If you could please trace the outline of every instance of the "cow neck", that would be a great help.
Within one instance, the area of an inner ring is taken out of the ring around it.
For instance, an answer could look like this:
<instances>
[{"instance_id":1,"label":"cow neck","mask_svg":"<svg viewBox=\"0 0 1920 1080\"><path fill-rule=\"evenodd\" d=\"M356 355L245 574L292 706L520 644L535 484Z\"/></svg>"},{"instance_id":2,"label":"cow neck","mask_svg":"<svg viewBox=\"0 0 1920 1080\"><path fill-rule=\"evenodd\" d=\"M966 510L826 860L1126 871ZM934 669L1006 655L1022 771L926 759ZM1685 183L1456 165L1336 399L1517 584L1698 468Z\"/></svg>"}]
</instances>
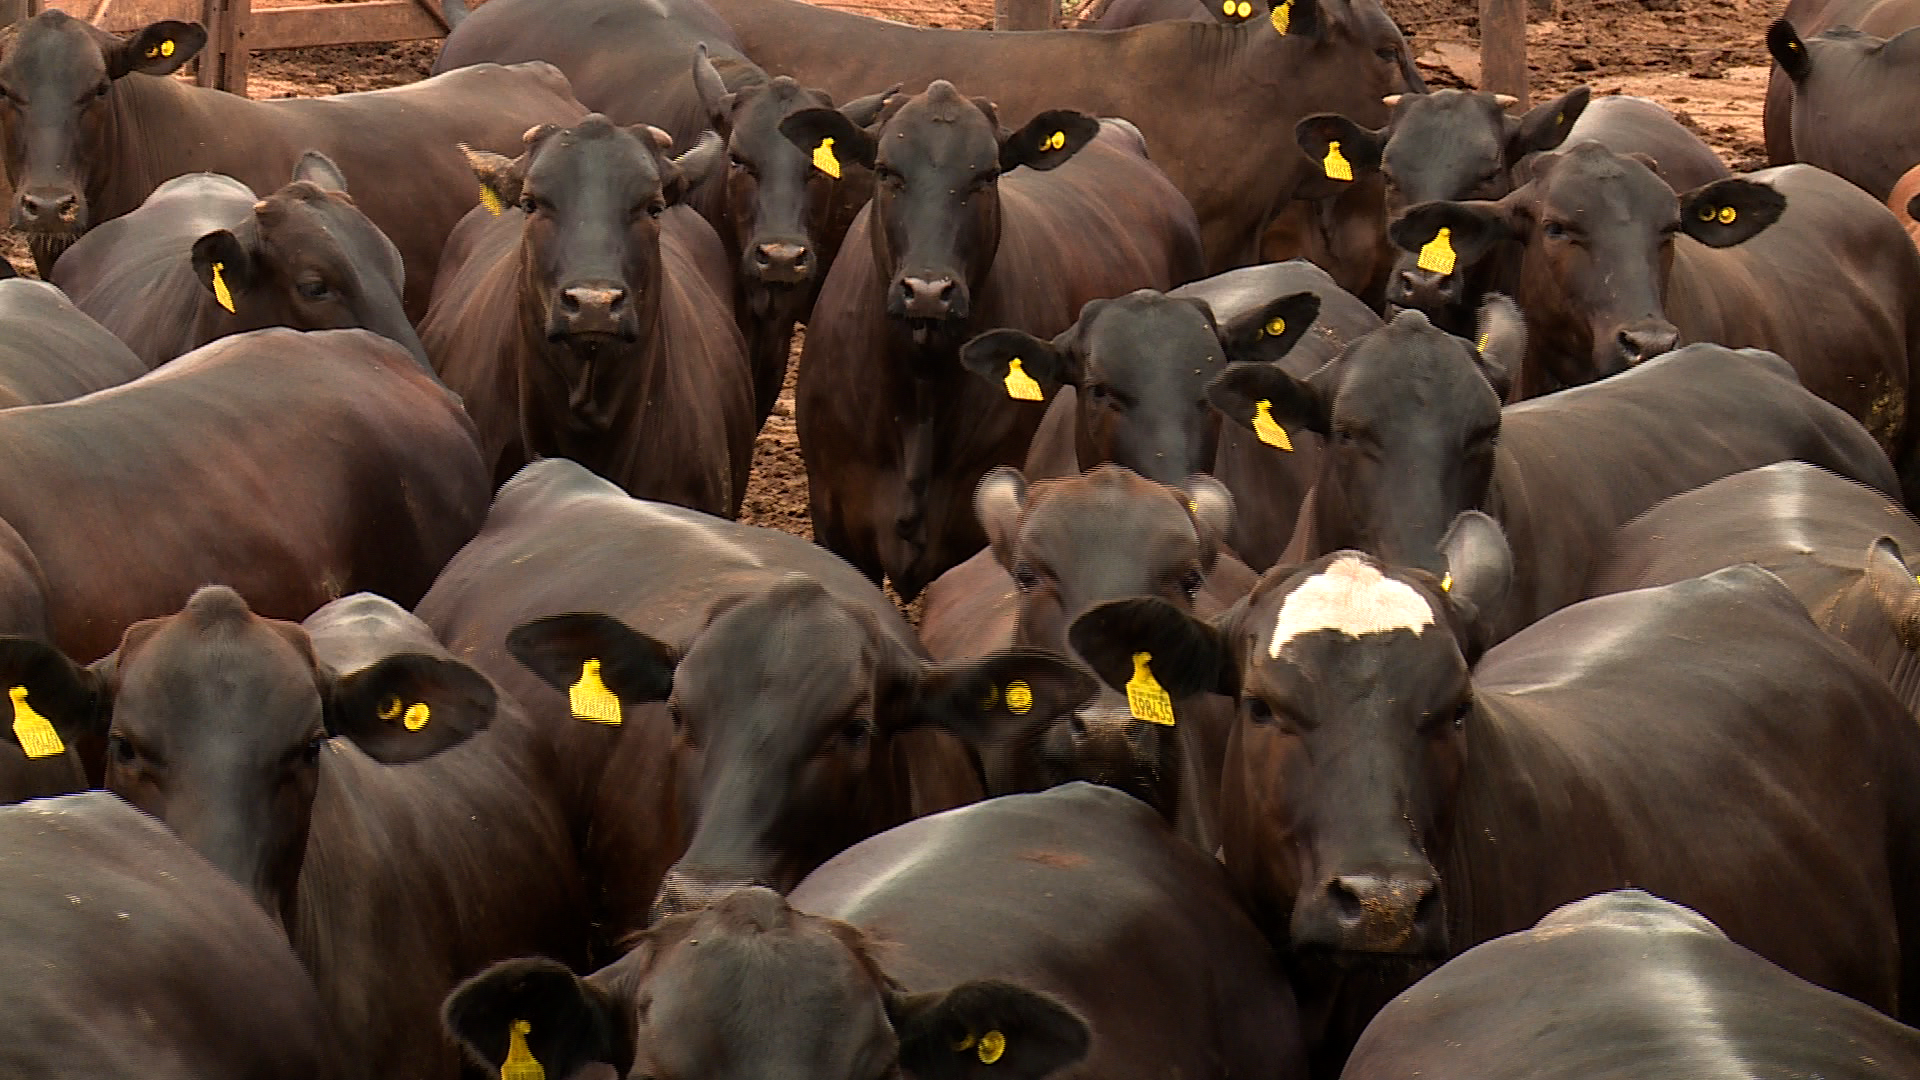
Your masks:
<instances>
[{"instance_id":1,"label":"cow neck","mask_svg":"<svg viewBox=\"0 0 1920 1080\"><path fill-rule=\"evenodd\" d=\"M96 168L88 183L86 193L94 225L134 211L163 181L195 170L185 156L198 140L166 137L165 132L183 136L181 129L204 111L198 95L224 93L190 86L169 78L150 76L135 72L110 83L104 139L108 167Z\"/></svg>"}]
</instances>

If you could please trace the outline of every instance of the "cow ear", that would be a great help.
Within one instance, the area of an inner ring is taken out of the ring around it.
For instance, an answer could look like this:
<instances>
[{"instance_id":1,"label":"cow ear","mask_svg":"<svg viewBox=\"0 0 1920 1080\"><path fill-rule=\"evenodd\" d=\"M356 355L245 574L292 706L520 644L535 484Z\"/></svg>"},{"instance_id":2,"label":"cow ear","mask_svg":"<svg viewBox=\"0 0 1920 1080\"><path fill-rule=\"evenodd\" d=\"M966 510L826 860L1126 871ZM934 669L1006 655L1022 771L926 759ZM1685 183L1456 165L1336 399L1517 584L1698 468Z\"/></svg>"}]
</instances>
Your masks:
<instances>
[{"instance_id":1,"label":"cow ear","mask_svg":"<svg viewBox=\"0 0 1920 1080\"><path fill-rule=\"evenodd\" d=\"M809 154L817 167L837 178L843 161L870 169L874 166L877 142L874 136L853 122L839 110L824 106L794 111L779 122L780 133L804 153Z\"/></svg>"},{"instance_id":2,"label":"cow ear","mask_svg":"<svg viewBox=\"0 0 1920 1080\"><path fill-rule=\"evenodd\" d=\"M901 84L896 84L887 90L857 98L841 107L839 111L855 126L864 129L869 127L877 121L888 99L901 90Z\"/></svg>"},{"instance_id":3,"label":"cow ear","mask_svg":"<svg viewBox=\"0 0 1920 1080\"><path fill-rule=\"evenodd\" d=\"M1805 44L1790 21L1783 17L1777 19L1769 26L1766 36L1767 45L1774 61L1778 63L1792 81L1796 83L1803 82L1810 72L1810 58Z\"/></svg>"},{"instance_id":4,"label":"cow ear","mask_svg":"<svg viewBox=\"0 0 1920 1080\"><path fill-rule=\"evenodd\" d=\"M1335 184L1326 194L1338 194L1351 182L1380 171L1386 130L1369 131L1341 114L1321 113L1305 117L1295 125L1296 142L1322 178Z\"/></svg>"},{"instance_id":5,"label":"cow ear","mask_svg":"<svg viewBox=\"0 0 1920 1080\"><path fill-rule=\"evenodd\" d=\"M1016 329L996 329L979 335L968 341L960 350L960 360L966 368L1009 396L1021 400L1033 400L1032 395L1037 392L1042 398L1050 398L1062 384L1078 385L1082 372L1070 353L1056 348L1054 344Z\"/></svg>"},{"instance_id":6,"label":"cow ear","mask_svg":"<svg viewBox=\"0 0 1920 1080\"><path fill-rule=\"evenodd\" d=\"M480 187L480 203L496 215L506 208L517 206L521 199L524 176L524 163L489 151L476 150L461 143L460 148Z\"/></svg>"},{"instance_id":7,"label":"cow ear","mask_svg":"<svg viewBox=\"0 0 1920 1080\"><path fill-rule=\"evenodd\" d=\"M621 714L607 702L610 696L620 707L667 700L680 654L670 645L636 631L610 615L585 613L548 616L525 624L508 633L507 648L513 656L554 688L568 694L576 718L618 724Z\"/></svg>"},{"instance_id":8,"label":"cow ear","mask_svg":"<svg viewBox=\"0 0 1920 1080\"><path fill-rule=\"evenodd\" d=\"M1510 547L1499 524L1482 512L1469 510L1456 517L1439 545L1447 568L1440 586L1467 630L1468 641L1462 642L1462 650L1469 664L1475 663L1492 643L1491 637L1506 600L1514 574Z\"/></svg>"},{"instance_id":9,"label":"cow ear","mask_svg":"<svg viewBox=\"0 0 1920 1080\"><path fill-rule=\"evenodd\" d=\"M963 983L942 992L907 994L888 990L887 1011L899 1041L899 1060L903 1073L918 1080L1038 1080L1084 1060L1091 1042L1090 1028L1077 1014L1053 997L1001 980L980 980Z\"/></svg>"},{"instance_id":10,"label":"cow ear","mask_svg":"<svg viewBox=\"0 0 1920 1080\"><path fill-rule=\"evenodd\" d=\"M1508 139L1505 153L1508 166L1529 154L1555 149L1563 143L1574 123L1588 105L1591 95L1591 87L1582 84L1555 99L1535 107L1519 119Z\"/></svg>"},{"instance_id":11,"label":"cow ear","mask_svg":"<svg viewBox=\"0 0 1920 1080\"><path fill-rule=\"evenodd\" d=\"M1234 514L1234 502L1230 491L1218 480L1205 474L1195 474L1180 484L1179 489L1185 497L1186 506L1202 537L1204 571L1210 572L1225 538L1232 528Z\"/></svg>"},{"instance_id":12,"label":"cow ear","mask_svg":"<svg viewBox=\"0 0 1920 1080\"><path fill-rule=\"evenodd\" d=\"M703 134L693 147L676 157L667 160L671 170L663 186L663 195L669 205L683 203L690 193L704 183L723 166L726 159L726 143L717 133L710 131Z\"/></svg>"},{"instance_id":13,"label":"cow ear","mask_svg":"<svg viewBox=\"0 0 1920 1080\"><path fill-rule=\"evenodd\" d=\"M1272 363L1286 356L1312 327L1321 307L1321 298L1309 290L1274 299L1219 328L1217 332L1228 362Z\"/></svg>"},{"instance_id":14,"label":"cow ear","mask_svg":"<svg viewBox=\"0 0 1920 1080\"><path fill-rule=\"evenodd\" d=\"M1155 680L1176 700L1207 691L1234 696L1238 691L1238 676L1226 637L1215 626L1192 616L1159 597L1140 597L1101 604L1075 619L1068 632L1071 646L1111 688L1124 693L1139 663L1145 665Z\"/></svg>"},{"instance_id":15,"label":"cow ear","mask_svg":"<svg viewBox=\"0 0 1920 1080\"><path fill-rule=\"evenodd\" d=\"M626 1013L603 988L577 977L562 964L544 957L503 961L459 985L446 997L441 1014L445 1029L478 1067L487 1074L499 1076L510 1055L526 1054L556 1080L574 1076L594 1063L610 1064L623 1075L632 1064L630 1042L620 1035Z\"/></svg>"},{"instance_id":16,"label":"cow ear","mask_svg":"<svg viewBox=\"0 0 1920 1080\"><path fill-rule=\"evenodd\" d=\"M1283 36L1312 40L1319 37L1325 25L1325 18L1318 0L1275 0L1269 15L1269 22L1273 29Z\"/></svg>"},{"instance_id":17,"label":"cow ear","mask_svg":"<svg viewBox=\"0 0 1920 1080\"><path fill-rule=\"evenodd\" d=\"M1289 452L1293 447L1288 430L1309 430L1324 436L1330 435L1331 400L1311 381L1299 379L1275 365L1262 363L1232 364L1212 380L1206 390L1207 401L1227 418L1253 432L1264 444Z\"/></svg>"},{"instance_id":18,"label":"cow ear","mask_svg":"<svg viewBox=\"0 0 1920 1080\"><path fill-rule=\"evenodd\" d=\"M1712 182L1687 193L1681 200L1681 227L1690 237L1710 247L1721 248L1733 246L1750 239L1777 221L1786 207L1786 198L1769 185L1737 177Z\"/></svg>"},{"instance_id":19,"label":"cow ear","mask_svg":"<svg viewBox=\"0 0 1920 1080\"><path fill-rule=\"evenodd\" d=\"M1006 737L1009 728L1025 731L1074 710L1093 696L1096 688L1093 678L1070 662L1050 652L1028 648L1013 648L967 661L924 666L915 685L912 705L906 712L908 726L932 724L970 742Z\"/></svg>"},{"instance_id":20,"label":"cow ear","mask_svg":"<svg viewBox=\"0 0 1920 1080\"><path fill-rule=\"evenodd\" d=\"M147 25L107 54L107 74L110 79L118 79L133 72L156 76L171 75L197 54L207 41L207 33L201 24L174 20L163 20Z\"/></svg>"},{"instance_id":21,"label":"cow ear","mask_svg":"<svg viewBox=\"0 0 1920 1080\"><path fill-rule=\"evenodd\" d=\"M59 754L78 737L104 735L111 713L111 695L105 675L76 665L55 647L31 637L0 637L0 689L11 701L0 709L0 741L17 745L31 757L46 757Z\"/></svg>"},{"instance_id":22,"label":"cow ear","mask_svg":"<svg viewBox=\"0 0 1920 1080\"><path fill-rule=\"evenodd\" d=\"M1066 162L1095 138L1099 132L1099 120L1074 110L1048 110L1036 116L1018 131L1003 139L1000 150L1000 169L1004 173L1022 165L1039 171L1050 170Z\"/></svg>"},{"instance_id":23,"label":"cow ear","mask_svg":"<svg viewBox=\"0 0 1920 1080\"><path fill-rule=\"evenodd\" d=\"M1513 376L1523 362L1526 349L1526 325L1520 310L1510 298L1500 294L1489 294L1479 312L1477 333L1474 341L1475 363L1501 401L1506 402L1512 390Z\"/></svg>"},{"instance_id":24,"label":"cow ear","mask_svg":"<svg viewBox=\"0 0 1920 1080\"><path fill-rule=\"evenodd\" d=\"M335 682L327 702L327 727L331 735L346 737L370 757L387 764L401 764L420 760L456 746L490 725L495 715L497 695L491 684L475 670L460 661L418 653L403 653L386 657Z\"/></svg>"},{"instance_id":25,"label":"cow ear","mask_svg":"<svg viewBox=\"0 0 1920 1080\"><path fill-rule=\"evenodd\" d=\"M252 283L251 256L232 232L222 229L202 235L191 247L191 260L196 276L205 289L229 312L236 312L235 298L249 290Z\"/></svg>"},{"instance_id":26,"label":"cow ear","mask_svg":"<svg viewBox=\"0 0 1920 1080\"><path fill-rule=\"evenodd\" d=\"M1898 545L1891 537L1881 536L1868 545L1864 561L1865 576L1875 599L1895 629L1902 644L1909 650L1920 650L1920 584L1906 566Z\"/></svg>"},{"instance_id":27,"label":"cow ear","mask_svg":"<svg viewBox=\"0 0 1920 1080\"><path fill-rule=\"evenodd\" d=\"M991 551L1000 565L1011 573L1013 569L1014 552L1020 520L1026 501L1027 485L1021 471L1007 466L999 466L986 473L977 486L974 501L976 517L988 538Z\"/></svg>"},{"instance_id":28,"label":"cow ear","mask_svg":"<svg viewBox=\"0 0 1920 1080\"><path fill-rule=\"evenodd\" d=\"M1501 202L1481 201L1450 202L1437 201L1417 204L1389 225L1389 237L1400 249L1419 254L1419 268L1445 275L1463 271L1479 262L1500 242L1510 236L1512 228L1506 207Z\"/></svg>"},{"instance_id":29,"label":"cow ear","mask_svg":"<svg viewBox=\"0 0 1920 1080\"><path fill-rule=\"evenodd\" d=\"M697 95L711 124L718 131L729 131L731 114L738 96L728 92L722 79L710 59L706 42L699 42L696 47L692 73Z\"/></svg>"},{"instance_id":30,"label":"cow ear","mask_svg":"<svg viewBox=\"0 0 1920 1080\"><path fill-rule=\"evenodd\" d=\"M347 181L338 167L329 157L317 150L309 150L302 154L294 169L292 176L293 181L311 183L325 191L343 194L348 194Z\"/></svg>"}]
</instances>

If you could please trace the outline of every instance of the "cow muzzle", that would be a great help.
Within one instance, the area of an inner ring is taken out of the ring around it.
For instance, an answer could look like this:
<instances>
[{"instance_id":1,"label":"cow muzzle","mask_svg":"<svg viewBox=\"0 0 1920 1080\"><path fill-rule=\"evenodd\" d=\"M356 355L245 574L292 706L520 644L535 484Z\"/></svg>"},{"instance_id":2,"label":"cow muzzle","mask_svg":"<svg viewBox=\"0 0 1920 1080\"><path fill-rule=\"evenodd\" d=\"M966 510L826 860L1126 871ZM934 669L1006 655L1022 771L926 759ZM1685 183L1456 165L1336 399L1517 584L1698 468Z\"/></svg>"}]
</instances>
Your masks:
<instances>
[{"instance_id":1,"label":"cow muzzle","mask_svg":"<svg viewBox=\"0 0 1920 1080\"><path fill-rule=\"evenodd\" d=\"M1421 955L1445 950L1445 927L1437 877L1430 868L1420 871L1409 870L1335 875L1304 891L1296 901L1290 933L1295 948L1326 948L1340 951L1400 955Z\"/></svg>"},{"instance_id":2,"label":"cow muzzle","mask_svg":"<svg viewBox=\"0 0 1920 1080\"><path fill-rule=\"evenodd\" d=\"M610 282L591 282L565 286L558 291L549 319L548 338L556 342L569 336L602 335L630 343L638 338L638 321L627 289L621 284Z\"/></svg>"},{"instance_id":3,"label":"cow muzzle","mask_svg":"<svg viewBox=\"0 0 1920 1080\"><path fill-rule=\"evenodd\" d=\"M1678 342L1678 328L1663 320L1644 320L1624 327L1615 334L1610 355L1603 358L1599 373L1603 378L1673 350Z\"/></svg>"},{"instance_id":4,"label":"cow muzzle","mask_svg":"<svg viewBox=\"0 0 1920 1080\"><path fill-rule=\"evenodd\" d=\"M1462 274L1458 273L1444 275L1410 266L1397 267L1390 275L1385 294L1389 307L1417 310L1439 325L1463 305L1465 290Z\"/></svg>"},{"instance_id":5,"label":"cow muzzle","mask_svg":"<svg viewBox=\"0 0 1920 1080\"><path fill-rule=\"evenodd\" d=\"M33 233L76 234L85 228L86 202L78 193L68 189L48 187L23 189L16 194L10 218L14 227Z\"/></svg>"},{"instance_id":6,"label":"cow muzzle","mask_svg":"<svg viewBox=\"0 0 1920 1080\"><path fill-rule=\"evenodd\" d=\"M924 322L940 323L966 320L971 310L966 285L950 275L934 275L918 276L909 274L895 278L887 304L888 315L917 323Z\"/></svg>"},{"instance_id":7,"label":"cow muzzle","mask_svg":"<svg viewBox=\"0 0 1920 1080\"><path fill-rule=\"evenodd\" d=\"M1163 728L1133 717L1124 700L1097 702L1077 709L1058 722L1060 731L1048 742L1046 757L1055 783L1081 780L1119 789L1164 811L1161 780L1167 774Z\"/></svg>"},{"instance_id":8,"label":"cow muzzle","mask_svg":"<svg viewBox=\"0 0 1920 1080\"><path fill-rule=\"evenodd\" d=\"M814 258L811 250L804 243L766 242L753 245L746 263L752 279L765 285L797 285L810 280L814 273Z\"/></svg>"}]
</instances>

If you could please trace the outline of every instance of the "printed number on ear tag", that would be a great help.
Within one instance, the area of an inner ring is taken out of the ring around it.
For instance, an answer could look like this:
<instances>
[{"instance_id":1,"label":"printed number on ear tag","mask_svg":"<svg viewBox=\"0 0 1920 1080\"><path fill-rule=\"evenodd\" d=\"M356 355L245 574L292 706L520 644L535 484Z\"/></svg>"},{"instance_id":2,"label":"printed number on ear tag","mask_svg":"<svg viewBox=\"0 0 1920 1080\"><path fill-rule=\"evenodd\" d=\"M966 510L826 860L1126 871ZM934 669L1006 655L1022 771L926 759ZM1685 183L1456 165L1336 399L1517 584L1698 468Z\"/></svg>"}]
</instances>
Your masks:
<instances>
[{"instance_id":1,"label":"printed number on ear tag","mask_svg":"<svg viewBox=\"0 0 1920 1080\"><path fill-rule=\"evenodd\" d=\"M1256 410L1252 428L1258 439L1263 443L1281 450L1291 452L1293 448L1285 430L1271 415L1271 400L1262 399L1256 402Z\"/></svg>"},{"instance_id":2,"label":"printed number on ear tag","mask_svg":"<svg viewBox=\"0 0 1920 1080\"><path fill-rule=\"evenodd\" d=\"M572 713L577 719L618 726L622 721L621 703L605 684L601 676L601 660L588 658L583 664L581 677L569 688L569 702Z\"/></svg>"},{"instance_id":3,"label":"printed number on ear tag","mask_svg":"<svg viewBox=\"0 0 1920 1080\"><path fill-rule=\"evenodd\" d=\"M1009 361L1009 370L1003 381L1009 397L1017 400L1032 401L1043 401L1044 397L1040 385L1024 371L1022 363L1017 357Z\"/></svg>"},{"instance_id":4,"label":"printed number on ear tag","mask_svg":"<svg viewBox=\"0 0 1920 1080\"><path fill-rule=\"evenodd\" d=\"M825 137L812 153L812 164L822 172L836 179L841 178L841 165L833 151L834 137Z\"/></svg>"},{"instance_id":5,"label":"printed number on ear tag","mask_svg":"<svg viewBox=\"0 0 1920 1080\"><path fill-rule=\"evenodd\" d=\"M545 1080L545 1070L529 1049L525 1036L530 1033L530 1024L523 1020L516 1020L510 1027L508 1053L500 1068L500 1080Z\"/></svg>"},{"instance_id":6,"label":"printed number on ear tag","mask_svg":"<svg viewBox=\"0 0 1920 1080\"><path fill-rule=\"evenodd\" d=\"M230 289L223 276L224 264L220 262L214 262L211 266L211 280L215 297L220 306L231 313L235 312L235 305Z\"/></svg>"},{"instance_id":7,"label":"printed number on ear tag","mask_svg":"<svg viewBox=\"0 0 1920 1080\"><path fill-rule=\"evenodd\" d=\"M1324 173L1328 178L1340 181L1351 181L1355 178L1350 164L1340 152L1341 143L1337 140L1330 140L1327 152L1323 161Z\"/></svg>"},{"instance_id":8,"label":"printed number on ear tag","mask_svg":"<svg viewBox=\"0 0 1920 1080\"><path fill-rule=\"evenodd\" d=\"M1441 227L1433 239L1421 248L1416 264L1419 269L1443 275L1450 275L1455 269L1457 256L1450 242L1450 227Z\"/></svg>"},{"instance_id":9,"label":"printed number on ear tag","mask_svg":"<svg viewBox=\"0 0 1920 1080\"><path fill-rule=\"evenodd\" d=\"M27 701L27 688L17 685L8 691L13 707L13 732L25 755L33 760L63 753L65 748L51 722L32 708Z\"/></svg>"},{"instance_id":10,"label":"printed number on ear tag","mask_svg":"<svg viewBox=\"0 0 1920 1080\"><path fill-rule=\"evenodd\" d=\"M1129 710L1134 718L1163 726L1172 726L1175 722L1170 696L1152 675L1150 668L1151 654L1147 652L1133 653L1134 672L1126 687Z\"/></svg>"}]
</instances>

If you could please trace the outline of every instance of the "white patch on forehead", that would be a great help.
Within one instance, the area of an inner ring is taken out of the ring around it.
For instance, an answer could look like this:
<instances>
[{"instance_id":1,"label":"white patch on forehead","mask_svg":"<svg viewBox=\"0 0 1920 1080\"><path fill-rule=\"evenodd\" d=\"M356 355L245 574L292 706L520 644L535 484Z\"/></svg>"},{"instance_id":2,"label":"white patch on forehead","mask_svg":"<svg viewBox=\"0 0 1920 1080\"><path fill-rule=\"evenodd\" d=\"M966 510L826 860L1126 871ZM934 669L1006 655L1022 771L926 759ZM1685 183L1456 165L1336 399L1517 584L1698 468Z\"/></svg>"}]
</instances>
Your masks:
<instances>
[{"instance_id":1,"label":"white patch on forehead","mask_svg":"<svg viewBox=\"0 0 1920 1080\"><path fill-rule=\"evenodd\" d=\"M1278 658L1284 646L1299 635L1330 629L1351 637L1409 629L1417 635L1434 622L1434 613L1428 601L1411 585L1383 576L1376 567L1361 558L1345 555L1295 589L1281 605L1268 651L1271 657Z\"/></svg>"}]
</instances>

